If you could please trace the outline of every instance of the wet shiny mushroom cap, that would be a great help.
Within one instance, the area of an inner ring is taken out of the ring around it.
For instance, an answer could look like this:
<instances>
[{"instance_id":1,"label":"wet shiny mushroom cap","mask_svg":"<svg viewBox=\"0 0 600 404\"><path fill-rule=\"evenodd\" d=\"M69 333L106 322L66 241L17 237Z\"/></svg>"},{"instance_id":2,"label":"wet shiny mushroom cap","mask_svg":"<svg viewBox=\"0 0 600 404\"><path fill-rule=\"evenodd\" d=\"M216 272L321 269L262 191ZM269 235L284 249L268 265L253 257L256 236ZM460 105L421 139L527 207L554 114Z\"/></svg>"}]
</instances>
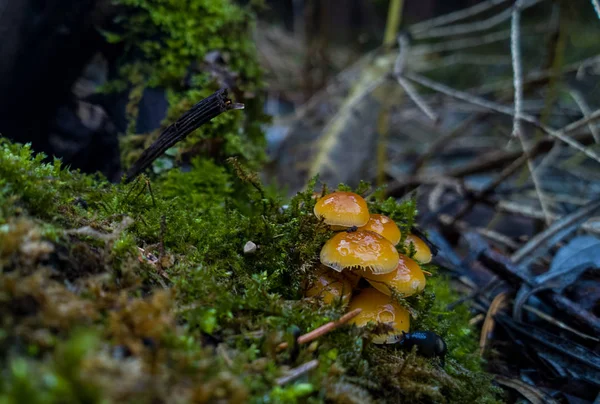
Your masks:
<instances>
[{"instance_id":1,"label":"wet shiny mushroom cap","mask_svg":"<svg viewBox=\"0 0 600 404\"><path fill-rule=\"evenodd\" d=\"M391 272L396 269L398 263L399 255L396 249L392 243L377 233L365 230L360 230L351 232L340 232L327 241L321 249L320 260L322 264L335 270L340 272L345 269L364 269L376 274L383 274Z\"/></svg>"},{"instance_id":2,"label":"wet shiny mushroom cap","mask_svg":"<svg viewBox=\"0 0 600 404\"><path fill-rule=\"evenodd\" d=\"M404 244L406 248L407 254L410 250L410 244L413 243L415 250L415 254L412 258L416 261L421 264L425 264L431 262L432 258L432 254L430 249L428 245L421 239L413 234L409 234L406 238Z\"/></svg>"},{"instance_id":3,"label":"wet shiny mushroom cap","mask_svg":"<svg viewBox=\"0 0 600 404\"><path fill-rule=\"evenodd\" d=\"M316 270L309 286L305 292L305 297L315 297L321 299L321 301L327 304L334 304L341 301L342 305L345 306L349 303L352 292L352 286L350 281L344 276L338 272L336 272L329 268L321 265Z\"/></svg>"},{"instance_id":4,"label":"wet shiny mushroom cap","mask_svg":"<svg viewBox=\"0 0 600 404\"><path fill-rule=\"evenodd\" d=\"M386 274L378 275L373 274L368 271L356 271L363 275L374 288L387 295L392 295L392 289L406 297L416 294L423 290L426 285L426 279L424 274L418 263L403 254L399 254L399 261L396 269L392 272Z\"/></svg>"},{"instance_id":5,"label":"wet shiny mushroom cap","mask_svg":"<svg viewBox=\"0 0 600 404\"><path fill-rule=\"evenodd\" d=\"M366 225L359 228L359 230L369 230L377 233L381 235L390 241L393 245L397 245L399 242L401 237L401 233L398 227L394 221L388 217L380 214L371 214L369 220Z\"/></svg>"},{"instance_id":6,"label":"wet shiny mushroom cap","mask_svg":"<svg viewBox=\"0 0 600 404\"><path fill-rule=\"evenodd\" d=\"M314 214L319 218L323 218L324 222L336 229L346 229L354 226L359 227L365 225L369 219L369 213L366 201L359 195L355 193L338 191L321 197L316 203L314 209Z\"/></svg>"},{"instance_id":7,"label":"wet shiny mushroom cap","mask_svg":"<svg viewBox=\"0 0 600 404\"><path fill-rule=\"evenodd\" d=\"M351 299L348 309L349 312L361 307L362 311L358 316L349 321L349 324L354 324L359 327L365 327L369 322L380 323L387 323L391 325L394 330L388 334L378 335L373 338L373 342L377 344L394 343L399 341L403 332L408 332L410 328L410 316L408 311L392 300L391 297L384 294L373 288L367 288L362 291Z\"/></svg>"}]
</instances>

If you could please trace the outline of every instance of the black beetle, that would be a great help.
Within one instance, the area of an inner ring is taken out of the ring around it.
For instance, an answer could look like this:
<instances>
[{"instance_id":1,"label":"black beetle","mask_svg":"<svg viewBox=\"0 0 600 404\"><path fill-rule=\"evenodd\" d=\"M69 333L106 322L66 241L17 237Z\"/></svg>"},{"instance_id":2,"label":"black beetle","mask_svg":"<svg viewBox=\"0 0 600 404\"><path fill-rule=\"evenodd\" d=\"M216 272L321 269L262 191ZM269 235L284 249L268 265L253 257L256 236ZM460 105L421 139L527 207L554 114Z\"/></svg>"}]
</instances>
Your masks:
<instances>
[{"instance_id":1,"label":"black beetle","mask_svg":"<svg viewBox=\"0 0 600 404\"><path fill-rule=\"evenodd\" d=\"M441 361L441 365L444 366L445 360L445 356L447 352L447 346L444 340L440 336L433 332L429 331L417 331L410 333L403 332L402 336L398 344L404 349L411 350L413 346L417 346L417 353L422 356L431 358L432 357L439 357Z\"/></svg>"}]
</instances>

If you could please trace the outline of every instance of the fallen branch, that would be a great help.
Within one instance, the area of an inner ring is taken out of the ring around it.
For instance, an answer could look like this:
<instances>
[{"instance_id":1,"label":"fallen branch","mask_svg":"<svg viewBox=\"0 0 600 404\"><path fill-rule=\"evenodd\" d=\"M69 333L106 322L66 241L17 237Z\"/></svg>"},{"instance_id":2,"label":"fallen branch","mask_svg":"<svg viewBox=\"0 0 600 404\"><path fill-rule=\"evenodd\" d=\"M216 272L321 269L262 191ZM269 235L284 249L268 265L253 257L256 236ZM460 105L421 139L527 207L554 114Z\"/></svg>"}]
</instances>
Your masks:
<instances>
[{"instance_id":1,"label":"fallen branch","mask_svg":"<svg viewBox=\"0 0 600 404\"><path fill-rule=\"evenodd\" d=\"M220 89L208 97L200 101L184 114L176 121L165 129L154 143L142 153L140 157L130 169L126 176L125 182L128 183L145 170L159 157L168 149L184 138L196 129L221 114L229 110L236 109L243 109L243 104L236 104L227 98L227 89Z\"/></svg>"}]
</instances>

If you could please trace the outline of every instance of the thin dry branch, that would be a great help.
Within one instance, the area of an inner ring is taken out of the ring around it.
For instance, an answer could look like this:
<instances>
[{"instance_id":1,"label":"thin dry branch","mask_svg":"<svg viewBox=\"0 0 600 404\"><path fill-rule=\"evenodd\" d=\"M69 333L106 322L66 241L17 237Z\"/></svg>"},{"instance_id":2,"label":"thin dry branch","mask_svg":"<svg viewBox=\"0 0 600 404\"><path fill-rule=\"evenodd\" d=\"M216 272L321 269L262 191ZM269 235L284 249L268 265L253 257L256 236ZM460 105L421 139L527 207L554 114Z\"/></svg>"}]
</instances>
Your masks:
<instances>
[{"instance_id":1,"label":"thin dry branch","mask_svg":"<svg viewBox=\"0 0 600 404\"><path fill-rule=\"evenodd\" d=\"M523 96L522 67L522 63L520 45L520 21L521 11L524 5L523 0L517 0L512 10L511 33L511 53L513 70L514 94L514 111L512 135L518 138L526 158L526 162L543 212L546 224L550 226L551 220L550 212L541 185L540 181L537 175L521 125Z\"/></svg>"},{"instance_id":2,"label":"thin dry branch","mask_svg":"<svg viewBox=\"0 0 600 404\"><path fill-rule=\"evenodd\" d=\"M514 110L509 107L457 90L414 73L404 73L405 77L423 86L439 92L453 98L459 99L496 112L514 117ZM573 139L566 136L567 133L577 128L581 125L581 121L585 121L585 124L600 117L600 110L597 110L588 117L582 120L574 122L561 129L557 130L552 129L547 126L542 124L533 116L526 114L521 114L521 119L540 129L549 135L556 138L574 148L580 151L595 161L600 162L600 156L594 151L584 147L582 144Z\"/></svg>"},{"instance_id":3,"label":"thin dry branch","mask_svg":"<svg viewBox=\"0 0 600 404\"><path fill-rule=\"evenodd\" d=\"M300 366L289 371L287 375L281 377L276 380L276 384L281 386L290 382L298 378L312 370L318 367L319 363L318 359L314 359L301 365Z\"/></svg>"},{"instance_id":4,"label":"thin dry branch","mask_svg":"<svg viewBox=\"0 0 600 404\"><path fill-rule=\"evenodd\" d=\"M481 55L465 53L464 54L456 53L436 59L434 63L423 66L418 70L422 73L433 70L440 69L462 64L474 66L490 66L507 65L511 63L511 58L505 55L486 55L483 58Z\"/></svg>"},{"instance_id":5,"label":"thin dry branch","mask_svg":"<svg viewBox=\"0 0 600 404\"><path fill-rule=\"evenodd\" d=\"M410 27L410 30L413 34L418 32L427 31L435 27L441 26L465 19L481 13L498 5L506 2L508 0L488 0L474 6L460 10L418 23Z\"/></svg>"},{"instance_id":6,"label":"thin dry branch","mask_svg":"<svg viewBox=\"0 0 600 404\"><path fill-rule=\"evenodd\" d=\"M438 121L438 115L428 106L426 102L418 93L411 83L406 80L402 76L406 62L407 56L409 52L409 42L406 35L399 35L398 40L399 52L394 65L393 74L399 84L407 94L424 114L434 122Z\"/></svg>"},{"instance_id":7,"label":"thin dry branch","mask_svg":"<svg viewBox=\"0 0 600 404\"><path fill-rule=\"evenodd\" d=\"M413 55L428 55L434 53L453 51L491 44L492 43L502 41L510 38L510 30L503 30L472 38L464 38L446 41L432 45L421 45L415 48Z\"/></svg>"},{"instance_id":8,"label":"thin dry branch","mask_svg":"<svg viewBox=\"0 0 600 404\"><path fill-rule=\"evenodd\" d=\"M557 72L560 74L564 74L572 72L582 72L588 67L596 65L600 63L600 55L596 55L567 65ZM526 84L547 80L557 75L556 69L545 69L543 70L535 71L531 72L524 76L523 81ZM500 90L506 88L511 79L507 80L501 80L489 82L472 90L478 94L483 94Z\"/></svg>"},{"instance_id":9,"label":"thin dry branch","mask_svg":"<svg viewBox=\"0 0 600 404\"><path fill-rule=\"evenodd\" d=\"M520 43L520 17L523 4L523 0L517 0L511 11L512 16L511 29L511 53L513 72L514 100L514 106L513 129L512 136L522 136L521 122L523 95L522 70Z\"/></svg>"},{"instance_id":10,"label":"thin dry branch","mask_svg":"<svg viewBox=\"0 0 600 404\"><path fill-rule=\"evenodd\" d=\"M501 201L495 206L499 211L518 215L529 218L543 219L543 215L536 209L532 207L514 202L506 201ZM586 222L582 224L581 229L587 231L591 233L600 234L600 226L594 226L592 223ZM554 216L553 219L554 221L559 219L559 216Z\"/></svg>"},{"instance_id":11,"label":"thin dry branch","mask_svg":"<svg viewBox=\"0 0 600 404\"><path fill-rule=\"evenodd\" d=\"M592 112L589 106L583 96L580 92L572 89L569 93L570 95L581 110L584 118L588 118ZM592 123L588 123L588 127L593 136L596 143L600 143L600 134L596 126Z\"/></svg>"},{"instance_id":12,"label":"thin dry branch","mask_svg":"<svg viewBox=\"0 0 600 404\"><path fill-rule=\"evenodd\" d=\"M444 38L452 36L473 34L488 30L501 24L511 18L512 10L508 8L493 16L487 19L475 22L430 29L426 31L415 32L413 36L417 39L421 39ZM527 2L521 2L520 8L525 9L533 6L545 0L531 0Z\"/></svg>"},{"instance_id":13,"label":"thin dry branch","mask_svg":"<svg viewBox=\"0 0 600 404\"><path fill-rule=\"evenodd\" d=\"M358 308L340 317L337 321L333 321L325 324L306 334L302 335L297 339L297 343L300 345L313 341L345 324L352 319L357 316L362 312L362 309ZM289 345L285 342L277 345L277 351L285 350Z\"/></svg>"}]
</instances>

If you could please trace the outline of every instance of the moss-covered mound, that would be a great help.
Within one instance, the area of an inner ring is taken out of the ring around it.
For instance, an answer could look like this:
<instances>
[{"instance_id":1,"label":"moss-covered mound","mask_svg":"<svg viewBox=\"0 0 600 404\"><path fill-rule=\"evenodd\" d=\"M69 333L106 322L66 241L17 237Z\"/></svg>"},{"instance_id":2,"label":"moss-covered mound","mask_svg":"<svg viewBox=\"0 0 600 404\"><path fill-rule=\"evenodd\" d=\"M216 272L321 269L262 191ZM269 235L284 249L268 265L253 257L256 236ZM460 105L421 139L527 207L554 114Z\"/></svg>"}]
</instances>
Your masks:
<instances>
[{"instance_id":1,"label":"moss-covered mound","mask_svg":"<svg viewBox=\"0 0 600 404\"><path fill-rule=\"evenodd\" d=\"M130 185L113 185L101 179L62 169L58 160L47 165L27 147L1 141L0 146L0 356L1 365L0 402L324 402L493 402L495 391L490 380L480 369L466 308L446 312L445 304L453 298L434 267L424 294L399 301L413 312L413 329L434 330L445 338L449 348L445 366L394 347L370 344L368 329L344 326L319 338L316 342L279 352L276 345L342 316L343 309L302 299L302 286L317 261L320 247L332 233L313 216L312 189L287 203L268 195L256 177L235 160L228 161L235 175L208 160L195 160L191 171L170 170L149 182L144 178ZM414 203L378 202L374 195L368 199L371 211L387 214L407 229L413 222ZM318 367L282 385L289 370L316 358ZM259 246L255 254L243 254L243 247L248 240Z\"/></svg>"}]
</instances>

